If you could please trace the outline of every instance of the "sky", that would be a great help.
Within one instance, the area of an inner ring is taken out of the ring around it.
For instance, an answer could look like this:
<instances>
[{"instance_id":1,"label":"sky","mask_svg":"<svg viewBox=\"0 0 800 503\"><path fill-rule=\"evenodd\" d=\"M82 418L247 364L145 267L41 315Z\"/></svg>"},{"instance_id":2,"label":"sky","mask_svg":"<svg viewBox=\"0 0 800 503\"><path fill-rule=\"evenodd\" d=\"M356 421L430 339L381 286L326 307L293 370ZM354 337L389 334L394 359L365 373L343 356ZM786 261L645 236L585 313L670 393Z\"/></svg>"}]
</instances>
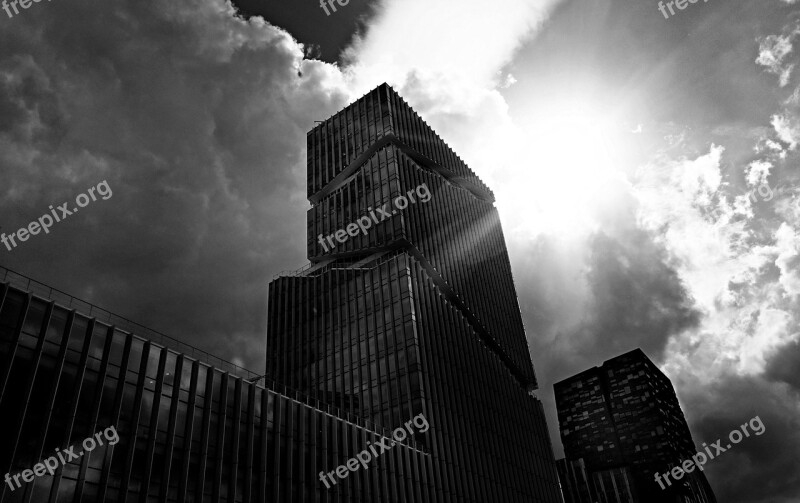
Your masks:
<instances>
[{"instance_id":1,"label":"sky","mask_svg":"<svg viewBox=\"0 0 800 503\"><path fill-rule=\"evenodd\" d=\"M12 249L0 245L0 264L256 371L264 369L267 284L276 274L305 265L305 132L381 82L392 84L495 192L555 453L561 453L551 384L638 346L671 378L697 444L714 441L758 415L767 432L745 440L704 468L720 502L786 503L800 500L800 56L800 3L796 0L711 0L693 3L665 18L654 0L459 0L353 0L328 15L315 3L243 1L237 7L221 0L117 0L113 2L64 0L36 3L10 18L0 10L0 232L12 232L105 181L111 192Z\"/></svg>"}]
</instances>

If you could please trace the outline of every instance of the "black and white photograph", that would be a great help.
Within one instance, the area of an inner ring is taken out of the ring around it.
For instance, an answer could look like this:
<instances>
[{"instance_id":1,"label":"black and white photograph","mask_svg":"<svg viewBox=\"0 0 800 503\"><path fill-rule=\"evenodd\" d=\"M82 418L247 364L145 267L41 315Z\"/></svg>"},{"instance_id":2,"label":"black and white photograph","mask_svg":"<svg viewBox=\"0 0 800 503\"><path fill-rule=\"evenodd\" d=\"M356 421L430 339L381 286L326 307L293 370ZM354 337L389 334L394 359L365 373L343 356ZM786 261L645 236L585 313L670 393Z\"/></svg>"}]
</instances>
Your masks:
<instances>
[{"instance_id":1,"label":"black and white photograph","mask_svg":"<svg viewBox=\"0 0 800 503\"><path fill-rule=\"evenodd\" d=\"M800 503L800 0L107 0L0 0L0 503Z\"/></svg>"}]
</instances>

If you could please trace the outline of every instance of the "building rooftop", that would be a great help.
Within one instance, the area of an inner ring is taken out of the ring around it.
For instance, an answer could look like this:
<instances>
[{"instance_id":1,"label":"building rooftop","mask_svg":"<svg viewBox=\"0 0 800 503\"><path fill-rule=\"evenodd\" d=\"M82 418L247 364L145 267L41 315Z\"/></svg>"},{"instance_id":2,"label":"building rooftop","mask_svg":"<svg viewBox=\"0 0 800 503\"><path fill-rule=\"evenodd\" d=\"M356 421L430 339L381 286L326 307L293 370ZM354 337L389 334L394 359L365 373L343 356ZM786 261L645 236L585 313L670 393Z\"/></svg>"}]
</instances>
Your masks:
<instances>
[{"instance_id":1,"label":"building rooftop","mask_svg":"<svg viewBox=\"0 0 800 503\"><path fill-rule=\"evenodd\" d=\"M652 366L655 369L663 375L663 373L649 358L639 347L604 361L602 365L589 368L571 376L554 383L554 388L563 386L592 374L607 367L614 366L619 360L634 356L639 360L649 362Z\"/></svg>"}]
</instances>

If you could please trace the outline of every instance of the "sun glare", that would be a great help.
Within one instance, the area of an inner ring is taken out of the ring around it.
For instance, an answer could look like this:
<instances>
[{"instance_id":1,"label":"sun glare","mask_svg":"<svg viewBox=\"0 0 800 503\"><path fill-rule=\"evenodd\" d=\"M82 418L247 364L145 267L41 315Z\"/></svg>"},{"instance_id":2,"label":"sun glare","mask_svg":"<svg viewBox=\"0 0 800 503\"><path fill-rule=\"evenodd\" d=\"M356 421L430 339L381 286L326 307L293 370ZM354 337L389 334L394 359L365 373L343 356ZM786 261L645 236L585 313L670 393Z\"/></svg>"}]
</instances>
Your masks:
<instances>
[{"instance_id":1,"label":"sun glare","mask_svg":"<svg viewBox=\"0 0 800 503\"><path fill-rule=\"evenodd\" d=\"M600 114L585 111L563 112L543 117L525 131L527 154L519 156L527 162L511 167L510 183L503 183L498 189L498 203L509 231L533 237L541 233L581 235L597 227L599 212L614 204L621 186L622 174L615 166L614 159L621 146L620 137L621 126Z\"/></svg>"}]
</instances>

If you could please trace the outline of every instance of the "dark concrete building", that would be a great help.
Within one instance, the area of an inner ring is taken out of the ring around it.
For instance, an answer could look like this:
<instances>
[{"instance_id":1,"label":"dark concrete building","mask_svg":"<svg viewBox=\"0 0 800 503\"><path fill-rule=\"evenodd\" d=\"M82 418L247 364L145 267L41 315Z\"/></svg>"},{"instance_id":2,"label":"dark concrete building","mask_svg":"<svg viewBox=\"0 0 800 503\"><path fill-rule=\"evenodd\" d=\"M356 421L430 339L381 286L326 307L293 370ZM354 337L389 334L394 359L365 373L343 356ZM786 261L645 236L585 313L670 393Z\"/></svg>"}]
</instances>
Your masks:
<instances>
[{"instance_id":1,"label":"dark concrete building","mask_svg":"<svg viewBox=\"0 0 800 503\"><path fill-rule=\"evenodd\" d=\"M634 481L629 467L625 466L603 469L588 470L584 459L570 460L563 458L556 461L565 503L623 503L637 501L635 495Z\"/></svg>"},{"instance_id":2,"label":"dark concrete building","mask_svg":"<svg viewBox=\"0 0 800 503\"><path fill-rule=\"evenodd\" d=\"M561 502L558 480L541 404L531 393L536 386L502 232L491 192L388 86L382 85L309 133L309 267L270 283L266 381L261 376L16 273L0 267L0 474L4 473L0 503L185 502L338 502ZM376 457L360 466L353 460L370 450ZM350 232L357 221L365 231Z\"/></svg>"},{"instance_id":3,"label":"dark concrete building","mask_svg":"<svg viewBox=\"0 0 800 503\"><path fill-rule=\"evenodd\" d=\"M696 453L695 445L671 382L639 348L604 362L602 366L589 369L554 385L561 437L566 458L559 461L559 471L567 502L642 503L656 502L715 503L715 497L703 473L698 471L689 474L679 483L662 490L655 480L655 474L665 472Z\"/></svg>"}]
</instances>

